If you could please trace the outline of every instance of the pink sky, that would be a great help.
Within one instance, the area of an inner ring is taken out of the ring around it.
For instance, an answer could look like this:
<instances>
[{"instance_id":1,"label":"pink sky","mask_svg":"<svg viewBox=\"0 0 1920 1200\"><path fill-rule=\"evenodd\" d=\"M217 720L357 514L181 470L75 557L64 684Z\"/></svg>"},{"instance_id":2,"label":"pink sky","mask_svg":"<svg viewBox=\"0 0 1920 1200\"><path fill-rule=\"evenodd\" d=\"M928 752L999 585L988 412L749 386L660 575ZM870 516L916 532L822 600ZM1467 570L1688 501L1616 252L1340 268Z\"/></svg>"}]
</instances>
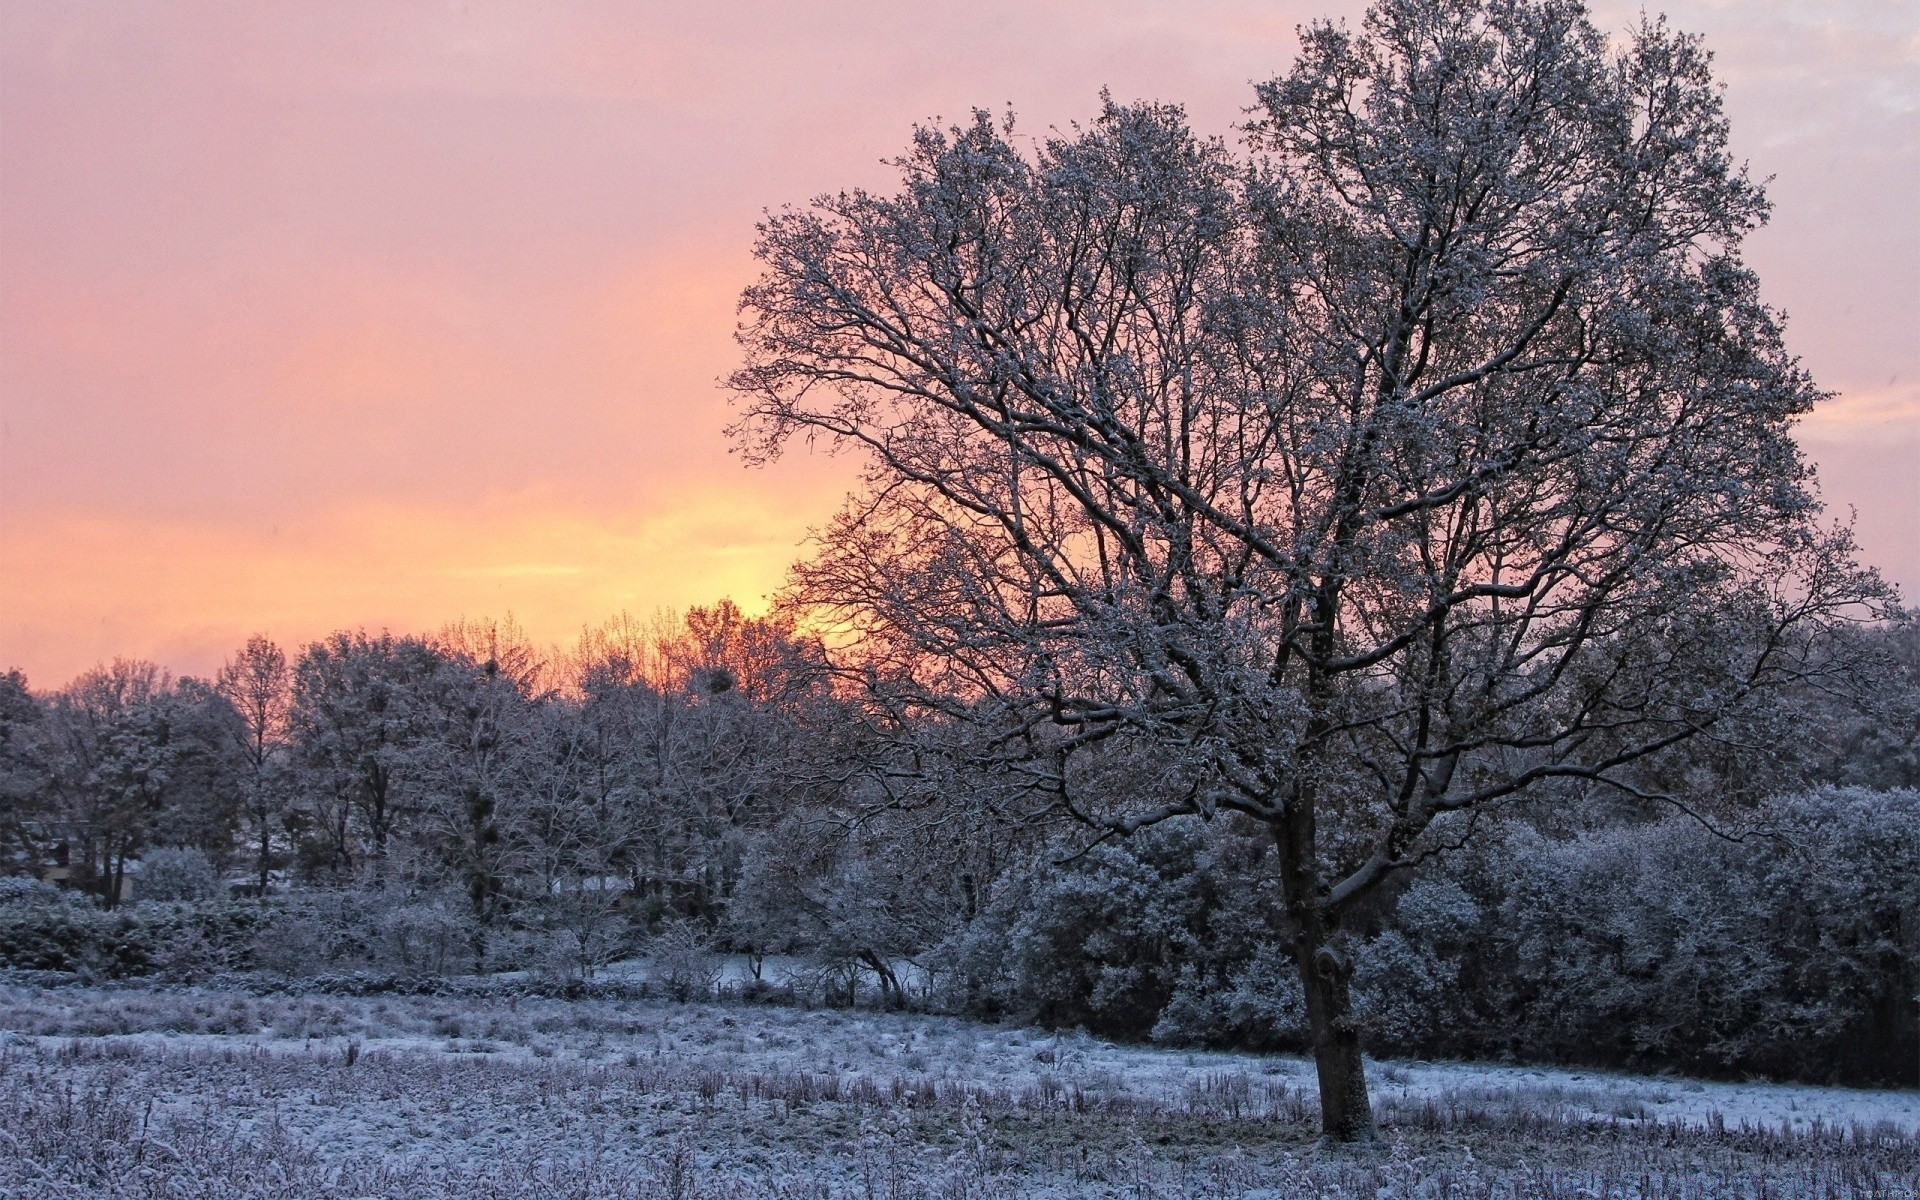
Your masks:
<instances>
[{"instance_id":1,"label":"pink sky","mask_svg":"<svg viewBox=\"0 0 1920 1200\"><path fill-rule=\"evenodd\" d=\"M1200 129L1225 133L1260 80L1286 67L1299 20L1360 11L1336 0L922 4L887 3L257 4L0 0L0 661L47 688L116 653L204 673L256 629L291 644L346 625L428 630L458 616L512 612L540 639L568 640L584 622L731 595L753 608L846 487L845 464L801 457L760 472L741 467L723 437L733 315L759 210L851 184L881 184L913 121L1013 102L1030 132L1095 112L1098 92L1185 101ZM1750 247L1771 299L1791 314L1790 341L1836 399L1803 429L1835 507L1854 506L1868 556L1920 599L1920 0L1681 0L1665 10L1716 48L1739 153L1773 181L1776 221ZM1603 29L1624 29L1639 3L1596 4Z\"/></svg>"}]
</instances>

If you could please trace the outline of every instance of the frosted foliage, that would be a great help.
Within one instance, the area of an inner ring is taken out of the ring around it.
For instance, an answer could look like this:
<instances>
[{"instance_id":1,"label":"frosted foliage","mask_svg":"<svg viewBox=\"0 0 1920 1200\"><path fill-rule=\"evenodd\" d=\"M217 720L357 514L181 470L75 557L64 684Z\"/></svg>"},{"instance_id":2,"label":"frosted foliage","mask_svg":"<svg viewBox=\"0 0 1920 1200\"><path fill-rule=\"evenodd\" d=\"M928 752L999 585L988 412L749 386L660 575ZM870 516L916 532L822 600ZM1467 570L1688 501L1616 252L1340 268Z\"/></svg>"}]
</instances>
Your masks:
<instances>
[{"instance_id":1,"label":"frosted foliage","mask_svg":"<svg viewBox=\"0 0 1920 1200\"><path fill-rule=\"evenodd\" d=\"M1380 1053L1423 1052L1444 1041L1450 1026L1456 1025L1469 998L1458 988L1462 953L1467 940L1476 938L1484 913L1470 894L1455 881L1433 873L1416 880L1396 903L1393 926L1364 941L1355 975L1357 1008L1367 1022L1370 1046Z\"/></svg>"},{"instance_id":2,"label":"frosted foliage","mask_svg":"<svg viewBox=\"0 0 1920 1200\"><path fill-rule=\"evenodd\" d=\"M722 974L723 960L713 950L699 929L685 922L673 922L647 942L652 978L666 990L668 995L678 1000L705 999L711 996Z\"/></svg>"},{"instance_id":3,"label":"frosted foliage","mask_svg":"<svg viewBox=\"0 0 1920 1200\"><path fill-rule=\"evenodd\" d=\"M1683 813L1553 839L1521 823L1485 830L1465 849L1424 865L1392 903L1375 911L1355 938L1354 1000L1373 1053L1582 1062L1911 1084L1920 1054L1920 793L1834 789L1775 798L1742 815L1735 830L1718 834ZM1019 1017L1177 1045L1298 1049L1307 1045L1304 1000L1267 844L1223 823L1162 826L1058 866L1032 868L1007 879L991 908L927 962L954 978L938 998L962 1011Z\"/></svg>"},{"instance_id":4,"label":"frosted foliage","mask_svg":"<svg viewBox=\"0 0 1920 1200\"><path fill-rule=\"evenodd\" d=\"M1105 846L1091 854L1084 870L1054 878L1027 901L1026 914L1009 932L1009 949L1027 986L1026 998L1042 1021L1085 1022L1092 1027L1117 1032L1142 1032L1131 1027L1164 1004L1174 969L1173 944L1182 934L1181 909L1188 898L1179 889L1154 886L1160 882L1150 865L1124 850Z\"/></svg>"},{"instance_id":5,"label":"frosted foliage","mask_svg":"<svg viewBox=\"0 0 1920 1200\"><path fill-rule=\"evenodd\" d=\"M1297 970L1289 970L1291 959L1279 947L1268 944L1260 947L1244 967L1235 973L1226 1008L1231 1028L1242 1030L1249 1043L1256 1046L1291 1047L1305 1045L1307 1037L1305 1003Z\"/></svg>"},{"instance_id":6,"label":"frosted foliage","mask_svg":"<svg viewBox=\"0 0 1920 1200\"><path fill-rule=\"evenodd\" d=\"M1381 1052L1390 1053L1427 1044L1454 1006L1457 965L1446 961L1428 944L1412 939L1397 930L1389 930L1366 942L1354 979L1358 1012L1370 1031L1370 1042Z\"/></svg>"},{"instance_id":7,"label":"frosted foliage","mask_svg":"<svg viewBox=\"0 0 1920 1200\"><path fill-rule=\"evenodd\" d=\"M1920 972L1920 793L1842 789L1773 802L1755 823L1759 831L1735 845L1686 820L1596 833L1556 846L1510 847L1521 867L1500 907L1499 923L1511 929L1513 1001L1525 1014L1525 1035L1533 1044L1579 1045L1629 1061L1673 1056L1706 1064L1740 1064L1774 1070L1899 1070L1899 1063L1871 1060L1873 1039L1907 1027Z\"/></svg>"},{"instance_id":8,"label":"frosted foliage","mask_svg":"<svg viewBox=\"0 0 1920 1200\"><path fill-rule=\"evenodd\" d=\"M1177 105L1105 101L1097 118L1036 140L1016 136L1012 116L916 130L891 190L841 190L765 218L756 249L762 272L742 296L739 443L756 459L821 439L860 455L867 472L788 590L826 628L842 669L864 682L877 727L914 712L976 730L980 748L1073 818L1112 836L1185 815L1243 814L1272 831L1333 1134L1362 1137L1368 1120L1352 994L1359 908L1396 876L1460 840L1473 816L1522 795L1660 794L1662 754L1704 732L1759 724L1779 696L1854 669L1845 622L1886 612L1891 592L1857 561L1848 531L1825 525L1791 426L1819 399L1740 250L1768 213L1763 191L1731 156L1722 101L1702 43L1646 18L1610 45L1579 5L1558 0L1379 0L1359 25L1309 24L1291 70L1261 86L1240 146L1196 135ZM1098 954L1086 987L1093 1012L1173 985L1153 964ZM1114 759L1137 765L1155 785L1122 793L1106 786Z\"/></svg>"},{"instance_id":9,"label":"frosted foliage","mask_svg":"<svg viewBox=\"0 0 1920 1200\"><path fill-rule=\"evenodd\" d=\"M9 875L0 877L0 904L42 904L56 902L62 897L55 887L31 876Z\"/></svg>"},{"instance_id":10,"label":"frosted foliage","mask_svg":"<svg viewBox=\"0 0 1920 1200\"><path fill-rule=\"evenodd\" d=\"M375 972L407 979L444 975L469 967L473 933L457 897L392 888L361 892L311 892L275 908L265 932L256 940L255 965L292 978L339 972Z\"/></svg>"},{"instance_id":11,"label":"frosted foliage","mask_svg":"<svg viewBox=\"0 0 1920 1200\"><path fill-rule=\"evenodd\" d=\"M162 848L146 852L141 861L136 894L138 899L152 901L199 901L213 898L221 894L223 885L218 873L206 855L199 850L191 848Z\"/></svg>"}]
</instances>

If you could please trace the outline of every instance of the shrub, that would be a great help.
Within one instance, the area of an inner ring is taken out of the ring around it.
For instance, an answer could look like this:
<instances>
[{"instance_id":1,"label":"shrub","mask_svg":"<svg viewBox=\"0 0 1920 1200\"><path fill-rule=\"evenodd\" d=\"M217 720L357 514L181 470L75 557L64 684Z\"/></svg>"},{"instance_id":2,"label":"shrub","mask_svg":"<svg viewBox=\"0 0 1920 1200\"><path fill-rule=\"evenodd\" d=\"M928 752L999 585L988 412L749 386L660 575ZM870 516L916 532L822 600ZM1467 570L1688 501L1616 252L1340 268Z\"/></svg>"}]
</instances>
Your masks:
<instances>
[{"instance_id":1,"label":"shrub","mask_svg":"<svg viewBox=\"0 0 1920 1200\"><path fill-rule=\"evenodd\" d=\"M219 898L223 892L222 882L211 861L199 849L167 847L153 850L143 856L134 895L135 900L167 902L199 902Z\"/></svg>"},{"instance_id":2,"label":"shrub","mask_svg":"<svg viewBox=\"0 0 1920 1200\"><path fill-rule=\"evenodd\" d=\"M650 978L675 1000L707 999L713 995L722 975L724 961L711 947L706 937L689 921L672 921L663 926L647 943Z\"/></svg>"},{"instance_id":3,"label":"shrub","mask_svg":"<svg viewBox=\"0 0 1920 1200\"><path fill-rule=\"evenodd\" d=\"M72 973L94 978L118 978L165 973L189 978L249 967L255 934L264 917L257 908L219 903L200 905L149 904L112 910L74 902L0 904L0 967Z\"/></svg>"},{"instance_id":4,"label":"shrub","mask_svg":"<svg viewBox=\"0 0 1920 1200\"><path fill-rule=\"evenodd\" d=\"M58 902L62 894L59 889L34 876L24 875L0 875L0 905L16 904L51 903Z\"/></svg>"},{"instance_id":5,"label":"shrub","mask_svg":"<svg viewBox=\"0 0 1920 1200\"><path fill-rule=\"evenodd\" d=\"M254 958L261 968L292 978L335 973L390 975L408 978L439 977L458 972L472 963L473 931L460 904L451 898L390 888L307 891L293 894L266 907L272 917L260 940Z\"/></svg>"},{"instance_id":6,"label":"shrub","mask_svg":"<svg viewBox=\"0 0 1920 1200\"><path fill-rule=\"evenodd\" d=\"M1536 840L1504 847L1521 871L1488 919L1481 946L1465 955L1462 967L1500 985L1483 988L1490 1024L1505 1026L1512 1051L1529 1057L1866 1082L1911 1080L1916 1051L1914 996L1920 991L1920 793L1837 789L1768 802L1750 821L1759 832L1731 842L1683 816L1553 843Z\"/></svg>"},{"instance_id":7,"label":"shrub","mask_svg":"<svg viewBox=\"0 0 1920 1200\"><path fill-rule=\"evenodd\" d=\"M1236 830L1178 821L1149 830L1123 843L1099 846L1064 868L1039 868L1004 879L985 912L943 946L933 959L947 977L942 995L976 1016L1009 1013L1054 1026L1080 1026L1113 1038L1153 1037L1182 1045L1273 1044L1288 1039L1288 1021L1270 1022L1243 1004L1237 1015L1226 1008L1239 980L1266 947L1284 943L1271 866L1264 844Z\"/></svg>"},{"instance_id":8,"label":"shrub","mask_svg":"<svg viewBox=\"0 0 1920 1200\"><path fill-rule=\"evenodd\" d=\"M1515 823L1421 869L1383 911L1356 914L1354 998L1372 1053L1471 1058L1493 1057L1864 1083L1911 1083L1920 1046L1920 793L1836 789L1771 800L1747 816L1752 833L1731 841L1683 814L1555 838ZM1303 1003L1269 863L1257 844L1226 824L1163 827L1089 853L1066 867L1037 867L1002 880L991 907L932 956L947 979L940 996L953 1008L985 1016L1004 1011L1044 1022L1178 1045L1297 1050L1306 1044Z\"/></svg>"}]
</instances>

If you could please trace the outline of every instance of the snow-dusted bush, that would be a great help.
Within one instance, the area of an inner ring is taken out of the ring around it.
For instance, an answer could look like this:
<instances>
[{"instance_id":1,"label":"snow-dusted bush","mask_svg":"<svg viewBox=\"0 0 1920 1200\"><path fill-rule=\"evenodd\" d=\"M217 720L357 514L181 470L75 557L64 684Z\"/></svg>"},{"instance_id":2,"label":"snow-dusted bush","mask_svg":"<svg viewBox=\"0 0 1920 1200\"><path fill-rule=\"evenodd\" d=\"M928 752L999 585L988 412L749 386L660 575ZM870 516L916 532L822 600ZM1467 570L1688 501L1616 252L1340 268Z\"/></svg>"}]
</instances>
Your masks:
<instances>
[{"instance_id":1,"label":"snow-dusted bush","mask_svg":"<svg viewBox=\"0 0 1920 1200\"><path fill-rule=\"evenodd\" d=\"M1361 944L1353 982L1356 1006L1366 1024L1371 1048L1378 1053L1435 1053L1471 1006L1459 980L1464 951L1482 937L1483 909L1455 878L1436 872L1415 879L1400 897L1387 926Z\"/></svg>"},{"instance_id":2,"label":"snow-dusted bush","mask_svg":"<svg viewBox=\"0 0 1920 1200\"><path fill-rule=\"evenodd\" d=\"M60 903L64 895L59 889L35 876L27 875L0 875L0 905L17 904L37 904Z\"/></svg>"},{"instance_id":3,"label":"snow-dusted bush","mask_svg":"<svg viewBox=\"0 0 1920 1200\"><path fill-rule=\"evenodd\" d=\"M1415 1053L1429 1045L1456 1007L1458 998L1453 986L1457 977L1457 965L1442 958L1431 945L1410 938L1396 929L1389 929L1367 941L1358 959L1353 983L1357 1011L1368 1032L1370 1047L1377 1053Z\"/></svg>"},{"instance_id":4,"label":"snow-dusted bush","mask_svg":"<svg viewBox=\"0 0 1920 1200\"><path fill-rule=\"evenodd\" d=\"M136 955L125 952L126 942L117 935L128 923L128 917L76 905L52 904L11 904L0 907L0 967L31 970L76 971L98 965L108 968L100 972L109 975L123 973L115 968L134 957L144 960L144 951Z\"/></svg>"},{"instance_id":5,"label":"snow-dusted bush","mask_svg":"<svg viewBox=\"0 0 1920 1200\"><path fill-rule=\"evenodd\" d=\"M1170 1045L1299 1050L1307 1045L1305 997L1292 957L1272 859L1264 842L1232 825L1167 824L1121 843L1104 845L1061 867L1040 867L1008 879L989 911L941 948L934 960L949 968L948 1000L958 1009L986 1016L1006 1010L1053 1026L1080 1026L1109 1036L1152 1039ZM1379 1048L1419 1047L1450 1020L1440 999L1454 981L1458 967L1433 947L1452 947L1475 911L1471 898L1450 882L1418 885L1401 905L1420 930L1381 933L1362 945L1355 984L1357 1003L1385 1034ZM971 986L963 999L953 979Z\"/></svg>"},{"instance_id":6,"label":"snow-dusted bush","mask_svg":"<svg viewBox=\"0 0 1920 1200\"><path fill-rule=\"evenodd\" d=\"M922 956L932 985L931 1001L939 1009L998 1021L1016 1006L1020 973L1007 954L1009 926L1022 907L1005 896L976 914L972 920L964 922ZM1015 873L1002 882L1004 893L1023 893L1026 876Z\"/></svg>"},{"instance_id":7,"label":"snow-dusted bush","mask_svg":"<svg viewBox=\"0 0 1920 1200\"><path fill-rule=\"evenodd\" d=\"M348 956L358 962L364 955L364 940L356 937L343 893L314 891L297 893L274 902L270 920L263 926L254 948L254 959L259 967L274 974L294 978L327 973Z\"/></svg>"},{"instance_id":8,"label":"snow-dusted bush","mask_svg":"<svg viewBox=\"0 0 1920 1200\"><path fill-rule=\"evenodd\" d=\"M1287 947L1272 942L1262 945L1233 975L1232 988L1225 997L1228 1036L1232 1043L1263 1050L1305 1048L1308 1038L1304 991Z\"/></svg>"},{"instance_id":9,"label":"snow-dusted bush","mask_svg":"<svg viewBox=\"0 0 1920 1200\"><path fill-rule=\"evenodd\" d=\"M1566 1058L1700 1070L1739 1070L1817 1079L1910 1080L1915 1056L1915 994L1920 991L1920 793L1836 789L1772 801L1753 815L1741 840L1733 841L1684 816L1553 843L1530 837L1505 846L1519 870L1486 929L1486 944L1467 959L1489 983L1481 996L1495 1025L1509 1030L1514 1050L1529 1057Z\"/></svg>"},{"instance_id":10,"label":"snow-dusted bush","mask_svg":"<svg viewBox=\"0 0 1920 1200\"><path fill-rule=\"evenodd\" d=\"M143 856L134 895L139 901L172 902L192 902L216 899L224 892L219 874L205 853L195 848L163 847L148 852Z\"/></svg>"},{"instance_id":11,"label":"snow-dusted bush","mask_svg":"<svg viewBox=\"0 0 1920 1200\"><path fill-rule=\"evenodd\" d=\"M708 999L713 995L723 973L724 959L716 953L706 935L691 922L673 921L667 923L647 941L647 949L650 979L661 987L670 998L683 1001Z\"/></svg>"},{"instance_id":12,"label":"snow-dusted bush","mask_svg":"<svg viewBox=\"0 0 1920 1200\"><path fill-rule=\"evenodd\" d=\"M629 955L637 945L637 932L630 914L617 904L621 894L610 888L584 886L578 881L574 881L531 904L524 918L527 926L522 942L522 954L532 969L563 982L591 983L599 970Z\"/></svg>"},{"instance_id":13,"label":"snow-dusted bush","mask_svg":"<svg viewBox=\"0 0 1920 1200\"><path fill-rule=\"evenodd\" d=\"M864 994L891 1008L925 1001L927 974L900 971L900 964L924 955L954 932L960 912L972 902L962 880L971 878L963 864L969 849L960 838L934 852L918 837L912 821L873 815L856 823L817 817L783 821L746 841L740 873L715 933L735 948L759 957L769 953L802 955L809 961L794 981L800 993L823 1003L854 1003Z\"/></svg>"},{"instance_id":14,"label":"snow-dusted bush","mask_svg":"<svg viewBox=\"0 0 1920 1200\"><path fill-rule=\"evenodd\" d=\"M259 968L289 977L367 973L404 979L419 979L459 973L471 969L474 952L473 929L459 900L435 893L413 892L398 887L299 891L268 906L269 920L256 939L253 956Z\"/></svg>"},{"instance_id":15,"label":"snow-dusted bush","mask_svg":"<svg viewBox=\"0 0 1920 1200\"><path fill-rule=\"evenodd\" d=\"M1858 1081L1910 1082L1919 1053L1914 996L1920 992L1920 793L1837 789L1775 799L1743 817L1736 841L1683 814L1554 839L1518 823L1494 831L1410 878L1391 907L1356 915L1354 995L1372 1052L1433 1057L1492 1057ZM1162 828L1058 866L1039 866L1003 880L993 905L931 956L947 980L939 996L954 1010L1003 1014L1177 1045L1297 1049L1305 1044L1304 1002L1268 860L1257 843L1224 824Z\"/></svg>"},{"instance_id":16,"label":"snow-dusted bush","mask_svg":"<svg viewBox=\"0 0 1920 1200\"><path fill-rule=\"evenodd\" d=\"M946 980L941 995L959 1010L985 1015L1011 1013L1054 1026L1079 1026L1114 1037L1151 1037L1171 1044L1297 1046L1298 982L1291 993L1274 994L1264 974L1284 939L1272 867L1261 843L1232 830L1179 821L1149 830L1125 842L1100 846L1062 866L1036 865L1005 877L985 911L931 956Z\"/></svg>"},{"instance_id":17,"label":"snow-dusted bush","mask_svg":"<svg viewBox=\"0 0 1920 1200\"><path fill-rule=\"evenodd\" d=\"M119 978L166 973L188 978L248 967L263 915L257 908L225 904L149 904L110 910L82 903L0 904L0 967L75 973L86 977Z\"/></svg>"},{"instance_id":18,"label":"snow-dusted bush","mask_svg":"<svg viewBox=\"0 0 1920 1200\"><path fill-rule=\"evenodd\" d=\"M452 897L437 895L412 895L400 900L390 895L377 897L372 921L376 939L371 947L374 966L404 974L445 975L472 967L476 944L474 929L465 909Z\"/></svg>"},{"instance_id":19,"label":"snow-dusted bush","mask_svg":"<svg viewBox=\"0 0 1920 1200\"><path fill-rule=\"evenodd\" d=\"M1179 977L1179 947L1189 939L1194 895L1185 883L1194 847L1171 833L1141 840L1137 845L1096 847L1075 869L1058 873L1033 892L1023 915L1008 929L1008 955L1016 965L1017 993L1023 1007L1044 1024L1084 1027L1111 1036L1144 1037L1173 992ZM1156 870L1155 857L1171 868L1166 874Z\"/></svg>"}]
</instances>

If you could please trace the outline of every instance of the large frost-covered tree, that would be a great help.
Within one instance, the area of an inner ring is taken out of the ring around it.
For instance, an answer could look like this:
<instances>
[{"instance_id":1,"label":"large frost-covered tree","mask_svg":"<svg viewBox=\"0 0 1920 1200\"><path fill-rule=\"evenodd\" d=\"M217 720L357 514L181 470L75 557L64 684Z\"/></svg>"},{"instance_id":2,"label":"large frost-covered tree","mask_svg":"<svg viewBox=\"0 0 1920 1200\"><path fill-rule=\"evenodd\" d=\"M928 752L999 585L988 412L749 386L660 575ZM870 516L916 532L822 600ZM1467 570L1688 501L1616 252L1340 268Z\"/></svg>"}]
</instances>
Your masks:
<instances>
[{"instance_id":1,"label":"large frost-covered tree","mask_svg":"<svg viewBox=\"0 0 1920 1200\"><path fill-rule=\"evenodd\" d=\"M743 298L740 443L761 459L795 438L822 438L865 453L866 481L796 573L792 599L829 623L842 660L899 702L985 727L991 752L1093 828L1121 834L1171 816L1237 811L1263 824L1274 839L1330 1137L1365 1137L1371 1128L1344 919L1394 874L1464 839L1487 808L1526 793L1647 792L1643 768L1680 743L1728 728L1771 693L1846 662L1824 643L1839 618L1885 601L1842 531L1822 530L1812 479L1789 430L1822 395L1788 352L1739 246L1767 213L1763 193L1729 157L1721 103L1700 42L1648 21L1611 46L1573 0L1380 0L1359 28L1311 25L1292 70L1260 88L1243 153L1191 133L1178 107L1109 104L1093 123L1027 146L994 119L916 132L895 194L839 193L766 219L756 248L764 272ZM1112 805L1097 780L1118 759L1155 774L1156 800L1136 808Z\"/></svg>"}]
</instances>

